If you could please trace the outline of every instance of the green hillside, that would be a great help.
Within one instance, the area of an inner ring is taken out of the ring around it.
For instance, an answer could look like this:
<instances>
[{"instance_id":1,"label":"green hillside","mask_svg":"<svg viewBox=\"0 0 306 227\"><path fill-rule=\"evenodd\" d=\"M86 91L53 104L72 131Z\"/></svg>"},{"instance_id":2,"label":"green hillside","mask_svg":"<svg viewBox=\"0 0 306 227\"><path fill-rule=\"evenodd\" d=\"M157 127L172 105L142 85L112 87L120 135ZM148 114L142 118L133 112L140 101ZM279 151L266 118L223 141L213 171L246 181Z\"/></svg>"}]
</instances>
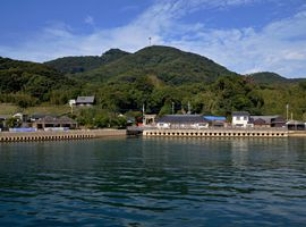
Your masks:
<instances>
[{"instance_id":1,"label":"green hillside","mask_svg":"<svg viewBox=\"0 0 306 227\"><path fill-rule=\"evenodd\" d=\"M249 77L255 82L259 84L273 84L282 83L286 83L290 82L290 80L283 77L275 73L271 72L257 72L259 73L250 74Z\"/></svg>"},{"instance_id":2,"label":"green hillside","mask_svg":"<svg viewBox=\"0 0 306 227\"><path fill-rule=\"evenodd\" d=\"M85 72L99 67L121 58L129 54L128 52L122 51L118 49L111 49L103 54L101 57L97 56L91 56L69 57L65 57L50 61L44 63L44 64L52 67L63 73L68 74L72 74Z\"/></svg>"},{"instance_id":3,"label":"green hillside","mask_svg":"<svg viewBox=\"0 0 306 227\"><path fill-rule=\"evenodd\" d=\"M6 58L0 58L0 102L8 102L17 103L21 106L24 107L36 105L42 102L50 101L52 97L52 93L56 91L63 91L67 88L70 88L76 85L76 83L66 77L55 69L45 65L37 63L21 61L18 61Z\"/></svg>"},{"instance_id":4,"label":"green hillside","mask_svg":"<svg viewBox=\"0 0 306 227\"><path fill-rule=\"evenodd\" d=\"M153 46L142 49L133 54L127 55L117 60L111 62L93 70L77 74L76 77L92 81L97 81L104 82L108 80L115 81L135 81L138 77L152 75L167 84L174 85L189 83L212 82L221 76L230 75L237 75L211 60L196 54L185 52L171 47L159 46Z\"/></svg>"}]
</instances>

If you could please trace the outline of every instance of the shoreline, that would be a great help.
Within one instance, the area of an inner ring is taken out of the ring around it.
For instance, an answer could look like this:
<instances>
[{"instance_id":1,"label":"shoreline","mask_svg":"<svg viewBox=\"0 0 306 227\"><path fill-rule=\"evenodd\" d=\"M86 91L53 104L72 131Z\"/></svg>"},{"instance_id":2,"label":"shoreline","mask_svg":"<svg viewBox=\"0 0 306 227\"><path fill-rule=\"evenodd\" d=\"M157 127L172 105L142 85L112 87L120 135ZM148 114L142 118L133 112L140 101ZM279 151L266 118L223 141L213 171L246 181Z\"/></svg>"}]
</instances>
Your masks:
<instances>
[{"instance_id":1,"label":"shoreline","mask_svg":"<svg viewBox=\"0 0 306 227\"><path fill-rule=\"evenodd\" d=\"M230 138L235 137L247 138L256 137L268 138L277 137L283 137L287 138L292 137L306 137L306 130L290 130L279 128L209 128L203 129L181 128L157 128L152 127L150 128L143 128L142 130L132 129L134 131L140 133L144 136L153 137L151 136L174 137L226 137Z\"/></svg>"},{"instance_id":2,"label":"shoreline","mask_svg":"<svg viewBox=\"0 0 306 227\"><path fill-rule=\"evenodd\" d=\"M306 130L304 131L289 131L288 136L291 137L306 137Z\"/></svg>"},{"instance_id":3,"label":"shoreline","mask_svg":"<svg viewBox=\"0 0 306 227\"><path fill-rule=\"evenodd\" d=\"M126 130L112 129L101 129L97 130L77 130L61 131L63 132L57 131L53 131L55 132L50 131L24 132L0 132L0 143L11 142L21 142L48 141L71 140L75 140L90 139L108 137L123 136L127 136Z\"/></svg>"},{"instance_id":4,"label":"shoreline","mask_svg":"<svg viewBox=\"0 0 306 227\"><path fill-rule=\"evenodd\" d=\"M133 133L129 133L129 130L123 129L98 129L94 130L80 130L58 131L48 131L26 132L0 132L0 143L13 142L24 142L47 141L74 140L79 140L101 138L110 137L127 136L131 135L158 136L178 136L172 132L170 134L168 130L144 130L145 132L144 134L142 130ZM190 129L185 131L182 135L181 133L180 136L188 137L192 137L196 136L201 137L242 137L246 138L251 137L258 137L255 135L251 135L245 136L237 134L233 134L230 136L221 135L220 132L221 131L225 132L227 130L218 130L218 133L211 134L201 133L206 130L197 130L190 134ZM277 134L271 137L282 137L286 138L299 137L306 137L306 131L288 131L286 130L284 134ZM260 130L261 134L264 131L267 133L272 131L267 130ZM272 136L263 135L262 137L266 138ZM164 133L155 133L161 131ZM185 132L189 131L189 134ZM202 134L195 134L200 133Z\"/></svg>"}]
</instances>

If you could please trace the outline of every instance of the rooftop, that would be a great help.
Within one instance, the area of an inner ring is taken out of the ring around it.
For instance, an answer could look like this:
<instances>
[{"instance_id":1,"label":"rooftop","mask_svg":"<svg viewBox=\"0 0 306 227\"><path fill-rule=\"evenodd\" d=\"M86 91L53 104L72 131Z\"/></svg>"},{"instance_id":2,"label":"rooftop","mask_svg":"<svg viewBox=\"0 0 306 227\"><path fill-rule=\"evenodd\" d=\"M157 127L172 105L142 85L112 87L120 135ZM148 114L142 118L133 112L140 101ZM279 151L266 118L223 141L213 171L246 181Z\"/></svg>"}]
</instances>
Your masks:
<instances>
[{"instance_id":1,"label":"rooftop","mask_svg":"<svg viewBox=\"0 0 306 227\"><path fill-rule=\"evenodd\" d=\"M78 96L76 102L76 104L85 103L94 103L94 101L95 97L93 96Z\"/></svg>"},{"instance_id":2,"label":"rooftop","mask_svg":"<svg viewBox=\"0 0 306 227\"><path fill-rule=\"evenodd\" d=\"M202 115L192 115L186 114L188 115L166 115L157 120L157 122L177 123L187 123L191 124L192 123L205 122L205 121Z\"/></svg>"}]
</instances>

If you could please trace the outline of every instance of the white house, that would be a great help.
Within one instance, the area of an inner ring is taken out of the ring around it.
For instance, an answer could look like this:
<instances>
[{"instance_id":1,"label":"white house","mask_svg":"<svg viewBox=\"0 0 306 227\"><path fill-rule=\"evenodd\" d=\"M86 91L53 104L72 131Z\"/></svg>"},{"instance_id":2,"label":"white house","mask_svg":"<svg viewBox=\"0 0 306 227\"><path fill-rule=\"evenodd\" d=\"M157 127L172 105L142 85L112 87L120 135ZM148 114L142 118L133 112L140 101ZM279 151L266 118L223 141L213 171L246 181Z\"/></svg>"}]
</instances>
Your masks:
<instances>
[{"instance_id":1,"label":"white house","mask_svg":"<svg viewBox=\"0 0 306 227\"><path fill-rule=\"evenodd\" d=\"M232 115L232 126L237 127L252 127L255 125L251 123L250 122L250 114L248 112L244 111L239 111L237 112L233 112Z\"/></svg>"}]
</instances>

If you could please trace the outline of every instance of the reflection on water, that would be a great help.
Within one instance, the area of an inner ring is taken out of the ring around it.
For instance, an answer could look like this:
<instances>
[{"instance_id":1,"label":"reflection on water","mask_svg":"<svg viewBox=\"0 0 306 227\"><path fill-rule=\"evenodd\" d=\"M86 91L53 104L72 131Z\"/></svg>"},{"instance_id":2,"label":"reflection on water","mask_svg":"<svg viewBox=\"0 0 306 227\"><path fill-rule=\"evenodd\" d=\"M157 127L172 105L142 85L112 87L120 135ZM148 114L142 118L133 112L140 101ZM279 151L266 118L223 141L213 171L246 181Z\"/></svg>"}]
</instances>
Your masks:
<instances>
[{"instance_id":1,"label":"reflection on water","mask_svg":"<svg viewBox=\"0 0 306 227\"><path fill-rule=\"evenodd\" d=\"M136 138L86 141L0 144L0 226L7 226L135 226L303 226L306 222L306 140L277 138L270 139L180 138Z\"/></svg>"}]
</instances>

